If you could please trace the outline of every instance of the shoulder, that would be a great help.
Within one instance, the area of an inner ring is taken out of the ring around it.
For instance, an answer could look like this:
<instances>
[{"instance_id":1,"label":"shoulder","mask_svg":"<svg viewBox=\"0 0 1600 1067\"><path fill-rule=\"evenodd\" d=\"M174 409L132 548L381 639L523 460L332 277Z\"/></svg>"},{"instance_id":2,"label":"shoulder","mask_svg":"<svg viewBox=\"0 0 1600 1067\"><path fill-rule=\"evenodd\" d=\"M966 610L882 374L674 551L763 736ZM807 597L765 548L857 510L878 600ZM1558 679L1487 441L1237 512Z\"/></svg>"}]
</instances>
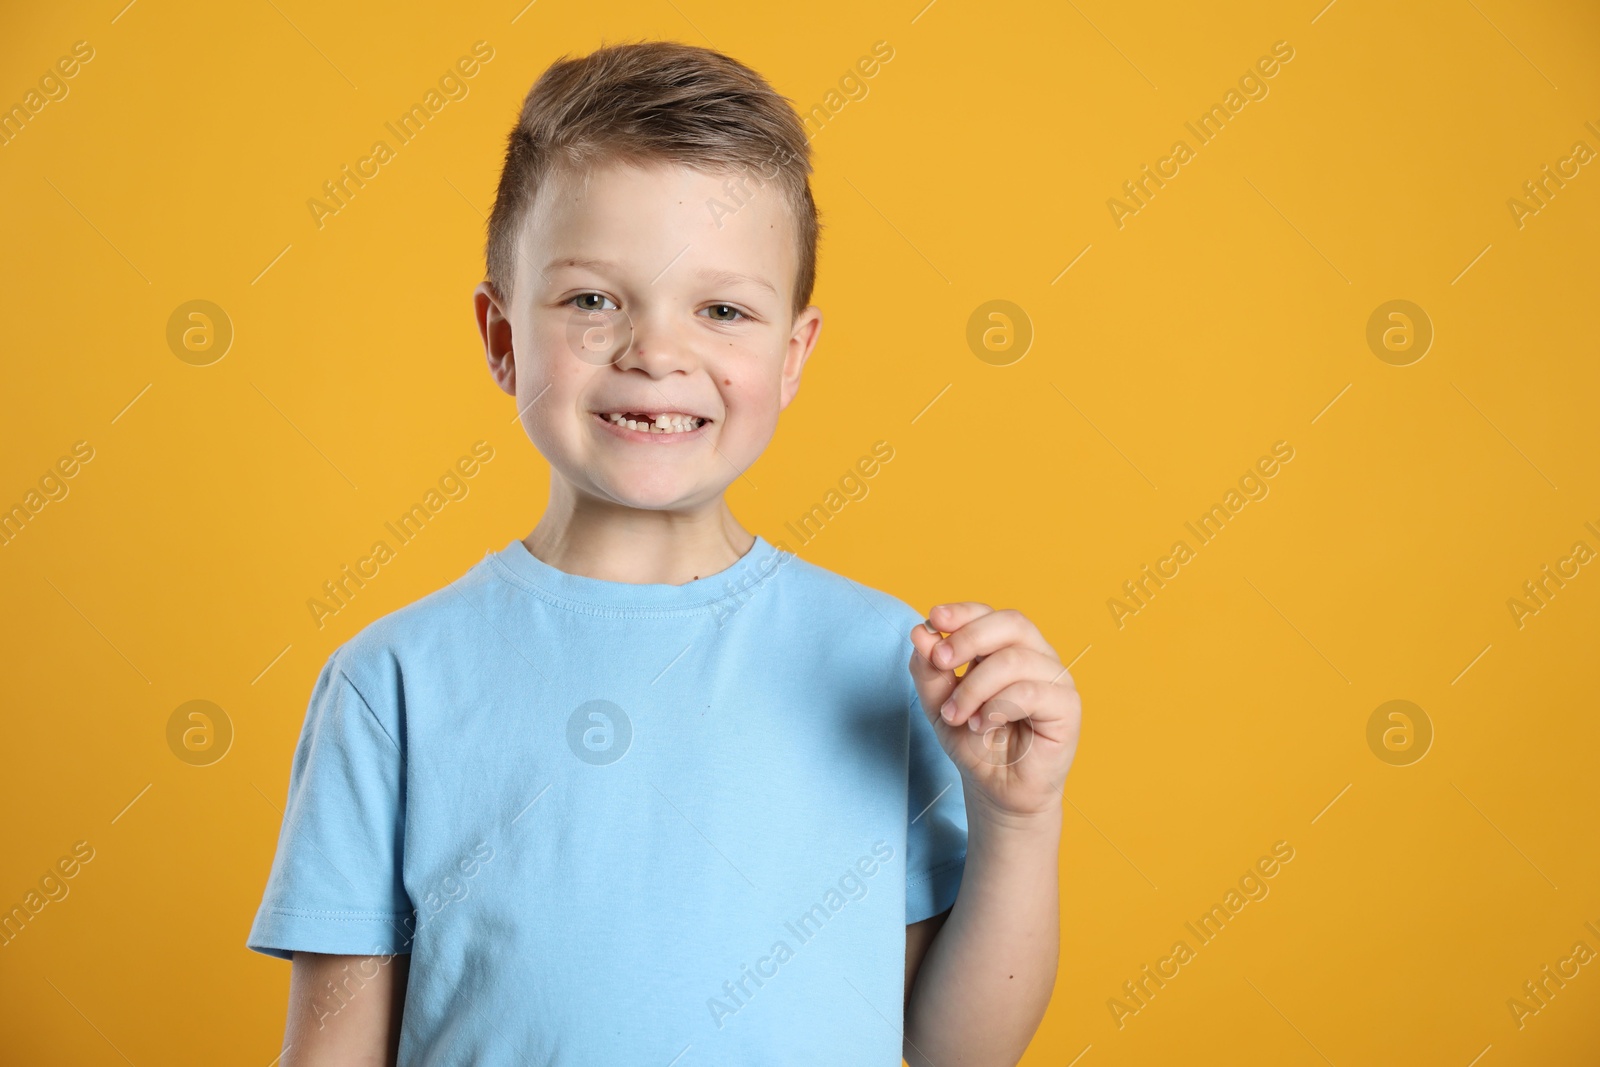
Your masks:
<instances>
[{"instance_id":1,"label":"shoulder","mask_svg":"<svg viewBox=\"0 0 1600 1067\"><path fill-rule=\"evenodd\" d=\"M370 621L333 651L325 669L342 674L372 706L398 694L404 673L443 661L458 651L453 644L478 631L495 611L496 582L490 565L492 552L444 585L395 610Z\"/></svg>"},{"instance_id":2,"label":"shoulder","mask_svg":"<svg viewBox=\"0 0 1600 1067\"><path fill-rule=\"evenodd\" d=\"M774 569L781 574L784 599L826 628L829 636L835 643L858 643L866 647L892 650L909 659L911 649L910 630L924 620L924 615L901 598L883 589L802 559L789 552L780 550L781 563Z\"/></svg>"}]
</instances>

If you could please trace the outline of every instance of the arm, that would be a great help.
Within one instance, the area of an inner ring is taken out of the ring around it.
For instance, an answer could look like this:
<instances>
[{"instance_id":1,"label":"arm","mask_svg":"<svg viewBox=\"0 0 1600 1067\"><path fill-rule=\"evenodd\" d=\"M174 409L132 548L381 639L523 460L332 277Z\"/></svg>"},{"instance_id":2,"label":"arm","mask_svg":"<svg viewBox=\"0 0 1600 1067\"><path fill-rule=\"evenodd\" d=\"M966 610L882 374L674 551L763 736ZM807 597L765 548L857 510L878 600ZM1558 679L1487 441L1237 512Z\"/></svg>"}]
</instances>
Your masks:
<instances>
[{"instance_id":1,"label":"arm","mask_svg":"<svg viewBox=\"0 0 1600 1067\"><path fill-rule=\"evenodd\" d=\"M939 930L950 914L949 909L928 919L908 925L906 931L906 960L903 1008L908 1013L910 998L921 963Z\"/></svg>"},{"instance_id":2,"label":"arm","mask_svg":"<svg viewBox=\"0 0 1600 1067\"><path fill-rule=\"evenodd\" d=\"M392 1067L396 1062L410 956L351 956L300 952L294 954L282 1067Z\"/></svg>"},{"instance_id":3,"label":"arm","mask_svg":"<svg viewBox=\"0 0 1600 1067\"><path fill-rule=\"evenodd\" d=\"M967 853L955 902L938 927L917 934L926 944L913 979L909 966L903 1054L912 1067L1014 1067L1027 1048L1050 1002L1059 958L1059 850L1062 827L1062 788L1077 746L1082 706L1069 673L1035 626L1019 612L964 601L934 606L928 624L913 628L910 669L922 708L943 748L961 774L967 819Z\"/></svg>"},{"instance_id":4,"label":"arm","mask_svg":"<svg viewBox=\"0 0 1600 1067\"><path fill-rule=\"evenodd\" d=\"M1036 1030L1051 999L1059 957L1058 846L1062 821L1060 812L1038 817L1038 822L1001 821L981 811L981 802L968 799L968 854L956 903L946 914L908 928L908 984L903 1055L912 1067L958 1067L1017 1064ZM913 929L924 927L917 938L926 942L915 973L910 962Z\"/></svg>"}]
</instances>

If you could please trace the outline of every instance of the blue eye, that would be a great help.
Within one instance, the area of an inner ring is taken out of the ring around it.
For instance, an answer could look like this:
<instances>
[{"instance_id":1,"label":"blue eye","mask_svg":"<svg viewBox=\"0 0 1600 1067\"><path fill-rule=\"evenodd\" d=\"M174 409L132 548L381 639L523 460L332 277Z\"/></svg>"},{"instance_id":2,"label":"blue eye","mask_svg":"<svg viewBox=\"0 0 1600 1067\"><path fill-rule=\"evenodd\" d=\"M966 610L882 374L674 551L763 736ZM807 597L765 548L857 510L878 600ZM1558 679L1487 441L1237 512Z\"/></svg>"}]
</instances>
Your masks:
<instances>
[{"instance_id":1,"label":"blue eye","mask_svg":"<svg viewBox=\"0 0 1600 1067\"><path fill-rule=\"evenodd\" d=\"M602 294L590 292L577 295L568 301L580 310L587 311L595 311L616 310L617 306ZM596 300L601 301L601 306L597 306L587 301ZM606 303L612 303L609 308L602 305Z\"/></svg>"},{"instance_id":2,"label":"blue eye","mask_svg":"<svg viewBox=\"0 0 1600 1067\"><path fill-rule=\"evenodd\" d=\"M731 305L723 304L714 304L705 309L710 311L728 313L731 317L723 317L717 314L710 316L713 321L734 323L740 318L747 317L743 311Z\"/></svg>"}]
</instances>

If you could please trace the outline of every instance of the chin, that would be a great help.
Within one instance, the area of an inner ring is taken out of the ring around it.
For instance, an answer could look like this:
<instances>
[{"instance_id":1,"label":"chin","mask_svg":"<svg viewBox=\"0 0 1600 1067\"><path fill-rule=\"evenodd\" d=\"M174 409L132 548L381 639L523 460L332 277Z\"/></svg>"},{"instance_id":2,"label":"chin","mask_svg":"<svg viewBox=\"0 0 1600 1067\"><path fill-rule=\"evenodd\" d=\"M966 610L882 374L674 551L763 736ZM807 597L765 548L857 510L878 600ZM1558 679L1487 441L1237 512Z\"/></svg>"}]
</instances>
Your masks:
<instances>
[{"instance_id":1,"label":"chin","mask_svg":"<svg viewBox=\"0 0 1600 1067\"><path fill-rule=\"evenodd\" d=\"M610 499L624 506L642 510L668 510L685 506L688 502L701 496L703 487L698 484L671 482L636 481L621 479L602 484L602 488Z\"/></svg>"}]
</instances>

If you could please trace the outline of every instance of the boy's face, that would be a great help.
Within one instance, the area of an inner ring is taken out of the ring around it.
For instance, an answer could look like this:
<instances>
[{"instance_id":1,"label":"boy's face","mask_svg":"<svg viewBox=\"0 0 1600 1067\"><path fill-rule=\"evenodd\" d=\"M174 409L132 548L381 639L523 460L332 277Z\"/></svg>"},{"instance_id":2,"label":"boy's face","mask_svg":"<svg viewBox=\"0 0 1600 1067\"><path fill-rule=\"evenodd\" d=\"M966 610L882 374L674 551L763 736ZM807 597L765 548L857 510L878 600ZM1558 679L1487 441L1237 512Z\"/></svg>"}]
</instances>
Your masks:
<instances>
[{"instance_id":1,"label":"boy's face","mask_svg":"<svg viewBox=\"0 0 1600 1067\"><path fill-rule=\"evenodd\" d=\"M773 436L779 414L796 395L801 369L819 334L822 313L814 306L792 315L792 294L798 271L794 222L776 185L748 186L739 208L726 180L673 164L611 164L582 175L561 169L540 189L521 236L513 299L507 308L486 281L475 291L475 304L492 376L516 401L525 431L553 469L578 495L628 508L700 511L716 506L727 486L756 460ZM676 428L696 425L677 416L705 418L698 428L676 433L651 432L660 414ZM629 430L609 418L625 413L652 426Z\"/></svg>"}]
</instances>

